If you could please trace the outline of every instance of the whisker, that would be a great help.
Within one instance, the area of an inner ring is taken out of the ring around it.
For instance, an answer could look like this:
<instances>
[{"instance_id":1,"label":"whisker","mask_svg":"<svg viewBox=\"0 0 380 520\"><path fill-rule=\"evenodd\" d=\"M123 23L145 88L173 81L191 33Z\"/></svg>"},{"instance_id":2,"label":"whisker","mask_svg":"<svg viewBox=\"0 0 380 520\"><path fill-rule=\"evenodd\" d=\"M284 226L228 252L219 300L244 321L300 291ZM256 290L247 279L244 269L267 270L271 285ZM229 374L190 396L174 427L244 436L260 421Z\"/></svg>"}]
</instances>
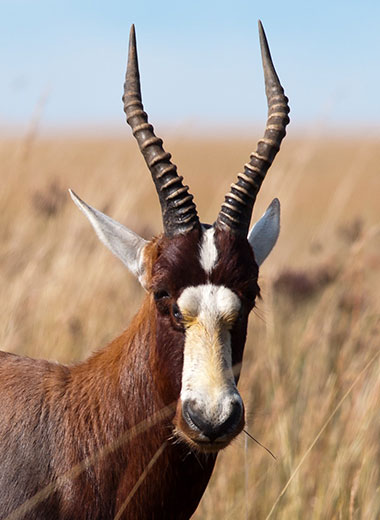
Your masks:
<instances>
[{"instance_id":1,"label":"whisker","mask_svg":"<svg viewBox=\"0 0 380 520\"><path fill-rule=\"evenodd\" d=\"M256 443L261 447L267 451L276 461L277 459L277 458L272 452L269 448L266 447L255 438L246 430L244 428L243 432Z\"/></svg>"},{"instance_id":2,"label":"whisker","mask_svg":"<svg viewBox=\"0 0 380 520\"><path fill-rule=\"evenodd\" d=\"M196 452L190 448L190 450L197 461L202 470L203 471L204 471L204 467L201 462Z\"/></svg>"}]
</instances>

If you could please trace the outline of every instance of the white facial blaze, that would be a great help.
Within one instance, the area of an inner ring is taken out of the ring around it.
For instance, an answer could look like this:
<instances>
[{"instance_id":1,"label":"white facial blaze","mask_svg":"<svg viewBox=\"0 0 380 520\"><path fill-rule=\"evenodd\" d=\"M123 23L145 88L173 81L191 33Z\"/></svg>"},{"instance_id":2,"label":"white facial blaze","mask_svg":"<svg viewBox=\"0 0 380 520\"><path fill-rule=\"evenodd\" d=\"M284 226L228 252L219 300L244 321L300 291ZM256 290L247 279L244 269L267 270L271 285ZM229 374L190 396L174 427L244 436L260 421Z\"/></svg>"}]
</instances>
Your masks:
<instances>
[{"instance_id":1,"label":"white facial blaze","mask_svg":"<svg viewBox=\"0 0 380 520\"><path fill-rule=\"evenodd\" d=\"M216 263L218 258L218 253L215 245L214 236L214 226L204 231L202 238L202 242L200 248L200 263L206 274L210 274Z\"/></svg>"},{"instance_id":2,"label":"white facial blaze","mask_svg":"<svg viewBox=\"0 0 380 520\"><path fill-rule=\"evenodd\" d=\"M196 402L198 407L202 408L206 417L212 422L222 422L230 413L233 400L240 400L235 384L232 363L230 330L240 310L241 303L236 294L226 287L208 284L195 287L189 287L184 290L177 302L184 318L186 330L182 379L181 401L191 400Z\"/></svg>"}]
</instances>

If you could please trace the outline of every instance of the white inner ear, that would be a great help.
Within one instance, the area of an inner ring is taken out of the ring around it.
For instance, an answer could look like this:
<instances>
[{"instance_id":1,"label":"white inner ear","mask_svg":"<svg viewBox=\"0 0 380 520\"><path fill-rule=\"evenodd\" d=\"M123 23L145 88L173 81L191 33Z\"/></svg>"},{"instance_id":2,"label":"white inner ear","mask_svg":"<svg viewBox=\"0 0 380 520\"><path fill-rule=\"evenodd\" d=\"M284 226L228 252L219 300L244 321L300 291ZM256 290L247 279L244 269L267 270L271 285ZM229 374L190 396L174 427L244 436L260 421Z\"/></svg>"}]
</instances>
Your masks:
<instances>
[{"instance_id":1,"label":"white inner ear","mask_svg":"<svg viewBox=\"0 0 380 520\"><path fill-rule=\"evenodd\" d=\"M98 237L114 255L122 261L139 280L144 288L144 269L143 250L148 242L144 239L118 222L92 207L79 198L70 188L69 192L74 202L89 220L95 230Z\"/></svg>"},{"instance_id":2,"label":"white inner ear","mask_svg":"<svg viewBox=\"0 0 380 520\"><path fill-rule=\"evenodd\" d=\"M248 235L248 240L253 250L256 262L260 266L272 250L278 238L280 230L280 202L276 197L271 203L264 214L257 223L253 226Z\"/></svg>"}]
</instances>

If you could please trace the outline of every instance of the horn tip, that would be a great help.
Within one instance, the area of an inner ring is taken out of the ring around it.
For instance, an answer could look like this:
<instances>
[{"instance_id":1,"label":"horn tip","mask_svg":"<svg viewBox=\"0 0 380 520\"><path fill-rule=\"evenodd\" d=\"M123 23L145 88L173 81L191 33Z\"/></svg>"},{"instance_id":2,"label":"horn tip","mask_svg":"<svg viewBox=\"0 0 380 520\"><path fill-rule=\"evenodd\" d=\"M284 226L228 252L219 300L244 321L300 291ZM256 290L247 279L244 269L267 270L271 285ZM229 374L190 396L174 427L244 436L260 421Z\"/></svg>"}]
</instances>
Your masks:
<instances>
[{"instance_id":1,"label":"horn tip","mask_svg":"<svg viewBox=\"0 0 380 520\"><path fill-rule=\"evenodd\" d=\"M258 28L260 41L264 38L266 38L265 31L261 20L259 18L258 23Z\"/></svg>"},{"instance_id":2,"label":"horn tip","mask_svg":"<svg viewBox=\"0 0 380 520\"><path fill-rule=\"evenodd\" d=\"M270 54L269 47L267 40L265 31L261 21L262 20L258 20L258 27L260 44L262 51L262 53L266 54Z\"/></svg>"},{"instance_id":3,"label":"horn tip","mask_svg":"<svg viewBox=\"0 0 380 520\"><path fill-rule=\"evenodd\" d=\"M132 24L130 29L129 40L131 46L136 47L136 37L135 26L136 25Z\"/></svg>"},{"instance_id":4,"label":"horn tip","mask_svg":"<svg viewBox=\"0 0 380 520\"><path fill-rule=\"evenodd\" d=\"M128 58L127 63L126 78L125 89L127 84L128 83L134 80L133 76L138 76L138 68L137 47L136 40L135 27L132 23L130 30L129 41ZM139 84L137 87L139 88Z\"/></svg>"}]
</instances>

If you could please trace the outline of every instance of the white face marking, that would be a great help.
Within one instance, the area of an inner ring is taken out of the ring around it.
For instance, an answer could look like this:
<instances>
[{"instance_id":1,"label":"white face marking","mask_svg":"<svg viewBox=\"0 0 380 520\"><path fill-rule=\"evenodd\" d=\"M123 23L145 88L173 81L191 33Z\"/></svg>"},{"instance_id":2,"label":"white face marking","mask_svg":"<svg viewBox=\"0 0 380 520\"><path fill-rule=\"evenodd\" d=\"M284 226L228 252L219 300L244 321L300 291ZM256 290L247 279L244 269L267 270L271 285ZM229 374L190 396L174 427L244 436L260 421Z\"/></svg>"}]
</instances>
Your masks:
<instances>
[{"instance_id":1,"label":"white face marking","mask_svg":"<svg viewBox=\"0 0 380 520\"><path fill-rule=\"evenodd\" d=\"M198 408L203 409L203 415L213 423L222 423L230 414L234 402L241 399L235 384L232 364L231 341L230 330L240 310L241 303L237 295L228 288L209 284L186 288L181 295L177 302L184 318L186 330L181 396L182 403L187 400L196 401Z\"/></svg>"},{"instance_id":2,"label":"white face marking","mask_svg":"<svg viewBox=\"0 0 380 520\"><path fill-rule=\"evenodd\" d=\"M218 258L218 253L215 245L214 236L214 228L212 227L203 232L202 241L200 248L200 263L206 274L210 274L216 263Z\"/></svg>"}]
</instances>

